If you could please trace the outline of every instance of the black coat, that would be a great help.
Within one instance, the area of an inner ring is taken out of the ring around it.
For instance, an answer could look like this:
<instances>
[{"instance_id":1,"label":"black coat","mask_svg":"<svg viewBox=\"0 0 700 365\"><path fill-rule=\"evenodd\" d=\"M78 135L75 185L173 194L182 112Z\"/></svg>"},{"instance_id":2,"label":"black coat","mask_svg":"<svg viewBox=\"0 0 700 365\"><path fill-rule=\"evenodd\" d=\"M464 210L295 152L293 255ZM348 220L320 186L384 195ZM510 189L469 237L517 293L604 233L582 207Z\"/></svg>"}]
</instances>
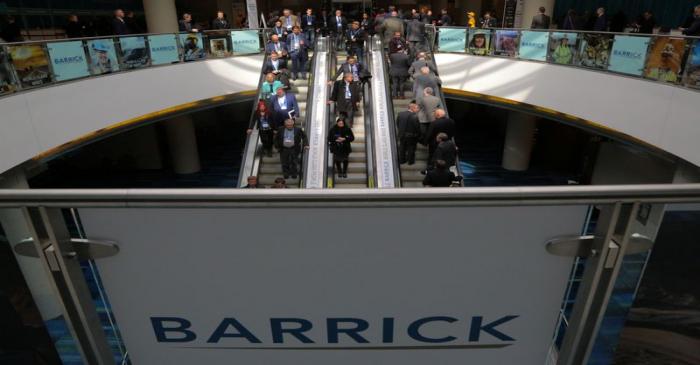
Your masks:
<instances>
[{"instance_id":1,"label":"black coat","mask_svg":"<svg viewBox=\"0 0 700 365\"><path fill-rule=\"evenodd\" d=\"M306 136L304 132L298 127L294 127L294 136L295 144L294 149L296 153L300 153L302 148L308 146L308 141ZM282 149L283 147L285 127L283 126L278 128L277 133L274 140L274 144L277 149Z\"/></svg>"},{"instance_id":2,"label":"black coat","mask_svg":"<svg viewBox=\"0 0 700 365\"><path fill-rule=\"evenodd\" d=\"M397 117L397 133L399 139L416 137L416 139L420 137L421 133L420 125L417 113L406 110L407 111L400 112Z\"/></svg>"},{"instance_id":3,"label":"black coat","mask_svg":"<svg viewBox=\"0 0 700 365\"><path fill-rule=\"evenodd\" d=\"M112 24L113 34L116 35L125 35L130 34L130 31L125 21L122 21L116 18L112 18Z\"/></svg>"},{"instance_id":4,"label":"black coat","mask_svg":"<svg viewBox=\"0 0 700 365\"><path fill-rule=\"evenodd\" d=\"M333 78L333 79L337 79L338 77L342 75L344 76L345 73L351 73L350 65L346 62L345 62L340 65ZM370 75L369 74L369 73L361 62L356 62L357 66L358 74L360 78L365 78Z\"/></svg>"},{"instance_id":5,"label":"black coat","mask_svg":"<svg viewBox=\"0 0 700 365\"><path fill-rule=\"evenodd\" d=\"M221 19L217 18L212 21L212 29L230 29L230 23L225 19Z\"/></svg>"},{"instance_id":6,"label":"black coat","mask_svg":"<svg viewBox=\"0 0 700 365\"><path fill-rule=\"evenodd\" d=\"M446 141L442 142L437 146L433 155L433 162L440 160L445 161L447 166L453 166L456 162L457 152L457 148L455 144L451 139Z\"/></svg>"},{"instance_id":7,"label":"black coat","mask_svg":"<svg viewBox=\"0 0 700 365\"><path fill-rule=\"evenodd\" d=\"M300 23L303 30L305 31L309 29L317 29L316 16L314 15L308 16L310 15L304 14L303 14L300 19ZM310 21L311 25L308 24L310 19Z\"/></svg>"},{"instance_id":8,"label":"black coat","mask_svg":"<svg viewBox=\"0 0 700 365\"><path fill-rule=\"evenodd\" d=\"M439 133L446 133L449 139L454 138L456 130L456 126L455 121L447 117L441 117L443 118L436 119L432 122L430 128L428 132L428 138L427 142L430 144L436 144L436 138Z\"/></svg>"},{"instance_id":9,"label":"black coat","mask_svg":"<svg viewBox=\"0 0 700 365\"><path fill-rule=\"evenodd\" d=\"M269 73L274 71L274 67L271 60L268 59L265 63L263 69L262 73L265 74ZM287 69L287 61L282 59L278 59L278 70L282 71L283 70Z\"/></svg>"},{"instance_id":10,"label":"black coat","mask_svg":"<svg viewBox=\"0 0 700 365\"><path fill-rule=\"evenodd\" d=\"M360 87L359 83L354 82L349 84L351 85L349 87L351 95L350 100L346 99L345 94L345 80L340 80L335 82L330 98L331 100L336 102L336 112L347 112L354 108L360 100Z\"/></svg>"},{"instance_id":11,"label":"black coat","mask_svg":"<svg viewBox=\"0 0 700 365\"><path fill-rule=\"evenodd\" d=\"M684 35L693 36L700 36L700 17L696 17L693 23L686 29L683 32Z\"/></svg>"},{"instance_id":12,"label":"black coat","mask_svg":"<svg viewBox=\"0 0 700 365\"><path fill-rule=\"evenodd\" d=\"M330 16L329 16L327 20L329 29L332 33L336 34L338 31L337 23L335 14L334 14ZM347 19L343 16L341 16L341 32L345 32L347 28Z\"/></svg>"},{"instance_id":13,"label":"black coat","mask_svg":"<svg viewBox=\"0 0 700 365\"><path fill-rule=\"evenodd\" d=\"M328 137L328 141L330 150L333 154L344 156L348 155L352 152L351 143L354 139L354 135L351 129L347 126L340 128L336 125L330 129ZM336 142L336 138L341 137L345 138L345 141L341 142Z\"/></svg>"},{"instance_id":14,"label":"black coat","mask_svg":"<svg viewBox=\"0 0 700 365\"><path fill-rule=\"evenodd\" d=\"M390 61L389 75L395 77L402 77L409 78L409 71L410 63L408 55L402 52L396 52L389 55Z\"/></svg>"},{"instance_id":15,"label":"black coat","mask_svg":"<svg viewBox=\"0 0 700 365\"><path fill-rule=\"evenodd\" d=\"M438 187L450 187L452 183L457 177L452 172L447 169L440 169L436 168L431 170L427 172L426 176L423 181L423 186Z\"/></svg>"},{"instance_id":16,"label":"black coat","mask_svg":"<svg viewBox=\"0 0 700 365\"><path fill-rule=\"evenodd\" d=\"M347 44L350 49L357 48L364 48L365 33L361 28L356 31L349 29L346 33L346 40ZM353 33L356 34L354 38L352 37Z\"/></svg>"}]
</instances>

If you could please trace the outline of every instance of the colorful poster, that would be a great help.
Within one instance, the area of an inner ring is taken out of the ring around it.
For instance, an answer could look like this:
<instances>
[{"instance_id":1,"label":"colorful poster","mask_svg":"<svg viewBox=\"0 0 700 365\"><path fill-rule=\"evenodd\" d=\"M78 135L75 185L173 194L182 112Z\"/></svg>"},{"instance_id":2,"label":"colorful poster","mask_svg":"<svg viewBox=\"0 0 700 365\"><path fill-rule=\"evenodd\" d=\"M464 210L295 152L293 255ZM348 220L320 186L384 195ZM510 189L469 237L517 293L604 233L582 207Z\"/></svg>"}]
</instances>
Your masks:
<instances>
[{"instance_id":1,"label":"colorful poster","mask_svg":"<svg viewBox=\"0 0 700 365\"><path fill-rule=\"evenodd\" d=\"M519 32L511 30L495 30L495 45L494 54L500 56L515 57L517 54L518 45L519 41Z\"/></svg>"},{"instance_id":2,"label":"colorful poster","mask_svg":"<svg viewBox=\"0 0 700 365\"><path fill-rule=\"evenodd\" d=\"M209 54L213 57L221 58L225 57L229 57L232 55L231 48L229 44L231 38L227 36L218 36L210 34L208 38L209 40Z\"/></svg>"},{"instance_id":3,"label":"colorful poster","mask_svg":"<svg viewBox=\"0 0 700 365\"><path fill-rule=\"evenodd\" d=\"M650 37L642 37L619 35L615 36L609 65L607 70L631 75L640 76L643 74L646 57L650 41Z\"/></svg>"},{"instance_id":4,"label":"colorful poster","mask_svg":"<svg viewBox=\"0 0 700 365\"><path fill-rule=\"evenodd\" d=\"M200 60L207 58L203 46L202 35L199 33L179 33L180 42L182 49L182 57L185 62Z\"/></svg>"},{"instance_id":5,"label":"colorful poster","mask_svg":"<svg viewBox=\"0 0 700 365\"><path fill-rule=\"evenodd\" d=\"M577 41L578 33L570 33L554 32L550 34L549 43L549 57L548 55L549 62L560 64L569 65L573 63L576 58L578 53Z\"/></svg>"},{"instance_id":6,"label":"colorful poster","mask_svg":"<svg viewBox=\"0 0 700 365\"><path fill-rule=\"evenodd\" d=\"M0 95L2 95L16 91L16 85L13 76L7 51L4 47L0 47Z\"/></svg>"},{"instance_id":7,"label":"colorful poster","mask_svg":"<svg viewBox=\"0 0 700 365\"><path fill-rule=\"evenodd\" d=\"M146 41L145 37L122 37L120 41L122 56L122 61L126 68L138 68L147 66L149 61L148 49L146 47Z\"/></svg>"},{"instance_id":8,"label":"colorful poster","mask_svg":"<svg viewBox=\"0 0 700 365\"><path fill-rule=\"evenodd\" d=\"M242 31L231 31L232 46L232 50L234 54L242 54L259 53L261 48L260 43L259 35L257 30L244 30Z\"/></svg>"},{"instance_id":9,"label":"colorful poster","mask_svg":"<svg viewBox=\"0 0 700 365\"><path fill-rule=\"evenodd\" d=\"M488 55L490 51L491 30L485 29L471 29L469 33L469 41L468 48L470 54L479 55Z\"/></svg>"},{"instance_id":10,"label":"colorful poster","mask_svg":"<svg viewBox=\"0 0 700 365\"><path fill-rule=\"evenodd\" d=\"M64 81L89 76L90 72L82 41L71 41L67 42L48 43L47 47L53 70L54 77L56 81Z\"/></svg>"},{"instance_id":11,"label":"colorful poster","mask_svg":"<svg viewBox=\"0 0 700 365\"><path fill-rule=\"evenodd\" d=\"M37 86L51 82L51 76L49 66L49 60L42 45L23 45L19 46L9 46L9 53L18 78L23 88L27 88Z\"/></svg>"},{"instance_id":12,"label":"colorful poster","mask_svg":"<svg viewBox=\"0 0 700 365\"><path fill-rule=\"evenodd\" d=\"M655 37L647 58L644 76L658 81L676 83L680 81L681 66L681 62L686 46L686 42L683 38L660 37Z\"/></svg>"},{"instance_id":13,"label":"colorful poster","mask_svg":"<svg viewBox=\"0 0 700 365\"><path fill-rule=\"evenodd\" d=\"M686 67L688 71L686 75L685 84L686 86L694 88L700 88L700 41L696 41L689 55Z\"/></svg>"},{"instance_id":14,"label":"colorful poster","mask_svg":"<svg viewBox=\"0 0 700 365\"><path fill-rule=\"evenodd\" d=\"M438 48L440 52L465 52L467 36L467 28L440 28L438 35Z\"/></svg>"},{"instance_id":15,"label":"colorful poster","mask_svg":"<svg viewBox=\"0 0 700 365\"><path fill-rule=\"evenodd\" d=\"M583 39L580 43L580 50L578 64L585 67L603 69L607 69L612 43L612 35L594 34L583 34Z\"/></svg>"},{"instance_id":16,"label":"colorful poster","mask_svg":"<svg viewBox=\"0 0 700 365\"><path fill-rule=\"evenodd\" d=\"M88 52L90 57L90 67L93 75L100 75L119 71L119 64L115 48L113 39L103 39L87 41Z\"/></svg>"},{"instance_id":17,"label":"colorful poster","mask_svg":"<svg viewBox=\"0 0 700 365\"><path fill-rule=\"evenodd\" d=\"M149 47L152 65L156 65L169 64L179 62L180 58L178 49L176 36L172 34L164 34L160 35L154 35L148 36Z\"/></svg>"},{"instance_id":18,"label":"colorful poster","mask_svg":"<svg viewBox=\"0 0 700 365\"><path fill-rule=\"evenodd\" d=\"M547 61L547 51L549 40L549 32L523 31L521 37L520 43L519 56L521 59L525 59L539 61Z\"/></svg>"}]
</instances>

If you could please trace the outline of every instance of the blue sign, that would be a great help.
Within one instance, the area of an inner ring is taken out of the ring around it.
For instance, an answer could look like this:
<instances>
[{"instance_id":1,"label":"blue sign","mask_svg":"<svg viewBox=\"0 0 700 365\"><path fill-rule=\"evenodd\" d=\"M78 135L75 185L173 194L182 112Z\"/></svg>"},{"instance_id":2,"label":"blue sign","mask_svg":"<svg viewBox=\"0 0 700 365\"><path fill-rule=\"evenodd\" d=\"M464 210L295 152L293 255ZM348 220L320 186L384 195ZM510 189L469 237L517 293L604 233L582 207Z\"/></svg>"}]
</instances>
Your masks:
<instances>
[{"instance_id":1,"label":"blue sign","mask_svg":"<svg viewBox=\"0 0 700 365\"><path fill-rule=\"evenodd\" d=\"M467 29L463 28L440 28L438 35L438 46L440 52L462 52L462 53L466 51Z\"/></svg>"},{"instance_id":2,"label":"blue sign","mask_svg":"<svg viewBox=\"0 0 700 365\"><path fill-rule=\"evenodd\" d=\"M56 81L62 81L89 76L90 74L84 48L81 41L71 41L67 42L48 43L47 46L49 53L50 60L54 76Z\"/></svg>"},{"instance_id":3,"label":"blue sign","mask_svg":"<svg viewBox=\"0 0 700 365\"><path fill-rule=\"evenodd\" d=\"M640 37L616 35L614 39L608 70L616 72L639 76L643 74L647 53L650 41L650 37Z\"/></svg>"},{"instance_id":4,"label":"blue sign","mask_svg":"<svg viewBox=\"0 0 700 365\"><path fill-rule=\"evenodd\" d=\"M148 36L148 39L151 57L151 61L152 65L170 64L171 63L179 62L180 58L176 39L174 35L170 34L165 34L161 35L156 35Z\"/></svg>"},{"instance_id":5,"label":"blue sign","mask_svg":"<svg viewBox=\"0 0 700 365\"><path fill-rule=\"evenodd\" d=\"M242 54L259 53L261 47L259 38L258 31L254 30L244 30L242 31L231 31L232 46L232 50L234 54Z\"/></svg>"},{"instance_id":6,"label":"blue sign","mask_svg":"<svg viewBox=\"0 0 700 365\"><path fill-rule=\"evenodd\" d=\"M519 57L522 59L541 61L546 61L548 42L549 44L549 33L547 32L523 31L521 35Z\"/></svg>"},{"instance_id":7,"label":"blue sign","mask_svg":"<svg viewBox=\"0 0 700 365\"><path fill-rule=\"evenodd\" d=\"M128 68L137 68L147 66L149 59L149 53L146 47L145 37L125 37L120 39L121 50L124 65Z\"/></svg>"},{"instance_id":8,"label":"blue sign","mask_svg":"<svg viewBox=\"0 0 700 365\"><path fill-rule=\"evenodd\" d=\"M101 39L99 40L95 40L87 41L88 52L90 57L90 67L93 74L98 75L119 71L119 64L115 49L114 44L112 39Z\"/></svg>"}]
</instances>

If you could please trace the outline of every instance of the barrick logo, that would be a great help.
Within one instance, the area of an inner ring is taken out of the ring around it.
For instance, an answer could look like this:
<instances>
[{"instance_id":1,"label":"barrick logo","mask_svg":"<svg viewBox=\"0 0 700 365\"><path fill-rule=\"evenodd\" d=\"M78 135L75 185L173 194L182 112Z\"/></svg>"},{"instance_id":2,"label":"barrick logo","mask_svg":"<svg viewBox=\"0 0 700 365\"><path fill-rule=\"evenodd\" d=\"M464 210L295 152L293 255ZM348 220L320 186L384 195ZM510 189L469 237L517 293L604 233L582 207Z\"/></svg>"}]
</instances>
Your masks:
<instances>
[{"instance_id":1,"label":"barrick logo","mask_svg":"<svg viewBox=\"0 0 700 365\"><path fill-rule=\"evenodd\" d=\"M496 349L512 345L517 340L497 328L519 316L507 315L493 320L487 320L482 316L474 316L465 320L447 316L434 316L421 318L410 322L407 326L399 328L392 317L382 318L381 323L371 323L365 319L347 317L327 318L324 323L325 333L318 339L307 333L320 324L301 318L270 318L268 328L262 333L255 333L234 317L223 318L216 327L203 333L194 329L191 320L179 317L150 317L151 322L157 342L190 344L184 348L215 349L270 350L301 350L305 349L354 350L439 349ZM395 337L406 337L414 343L408 346L404 340L400 346L395 344ZM440 328L445 332L447 327L453 334L465 334L459 337L447 333L437 334L436 328ZM237 346L222 346L222 339L227 343L235 342ZM271 344L265 344L260 338L271 338ZM206 345L195 345L201 341L206 339ZM340 343L341 337L344 341L342 346L332 346ZM377 338L374 344L368 338ZM484 340L490 344L480 343Z\"/></svg>"}]
</instances>

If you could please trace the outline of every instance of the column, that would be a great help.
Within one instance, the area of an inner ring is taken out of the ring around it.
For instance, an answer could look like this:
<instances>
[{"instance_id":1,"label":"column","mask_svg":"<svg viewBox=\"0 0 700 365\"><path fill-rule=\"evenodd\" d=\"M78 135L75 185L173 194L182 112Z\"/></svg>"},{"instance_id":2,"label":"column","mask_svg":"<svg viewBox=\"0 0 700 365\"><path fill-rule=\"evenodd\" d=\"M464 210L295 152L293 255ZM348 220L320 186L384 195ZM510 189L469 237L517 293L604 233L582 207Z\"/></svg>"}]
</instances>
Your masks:
<instances>
[{"instance_id":1,"label":"column","mask_svg":"<svg viewBox=\"0 0 700 365\"><path fill-rule=\"evenodd\" d=\"M178 21L179 17L176 9L175 0L143 0L144 11L149 34L150 33L163 33L178 32Z\"/></svg>"},{"instance_id":2,"label":"column","mask_svg":"<svg viewBox=\"0 0 700 365\"><path fill-rule=\"evenodd\" d=\"M510 112L509 115L503 154L503 160L502 165L504 169L512 171L525 171L528 169L532 151L534 144L534 137L537 118L534 116L517 112Z\"/></svg>"},{"instance_id":3,"label":"column","mask_svg":"<svg viewBox=\"0 0 700 365\"><path fill-rule=\"evenodd\" d=\"M531 23L533 18L539 11L539 7L545 7L545 14L552 17L554 9L555 4L555 0L523 0L523 13L522 28L530 28Z\"/></svg>"},{"instance_id":4,"label":"column","mask_svg":"<svg viewBox=\"0 0 700 365\"><path fill-rule=\"evenodd\" d=\"M37 307L44 321L56 318L62 314L62 308L54 292L52 285L49 280L49 273L46 272L39 259L21 256L15 254L18 264ZM0 223L10 244L13 248L23 239L31 237L28 227L21 209L0 209ZM3 174L0 178L0 189L30 189L24 173L20 168L16 168Z\"/></svg>"},{"instance_id":5,"label":"column","mask_svg":"<svg viewBox=\"0 0 700 365\"><path fill-rule=\"evenodd\" d=\"M178 174L188 174L195 173L200 171L200 165L197 142L192 117L189 115L183 115L172 119L166 122L166 131L169 149L174 170Z\"/></svg>"}]
</instances>

